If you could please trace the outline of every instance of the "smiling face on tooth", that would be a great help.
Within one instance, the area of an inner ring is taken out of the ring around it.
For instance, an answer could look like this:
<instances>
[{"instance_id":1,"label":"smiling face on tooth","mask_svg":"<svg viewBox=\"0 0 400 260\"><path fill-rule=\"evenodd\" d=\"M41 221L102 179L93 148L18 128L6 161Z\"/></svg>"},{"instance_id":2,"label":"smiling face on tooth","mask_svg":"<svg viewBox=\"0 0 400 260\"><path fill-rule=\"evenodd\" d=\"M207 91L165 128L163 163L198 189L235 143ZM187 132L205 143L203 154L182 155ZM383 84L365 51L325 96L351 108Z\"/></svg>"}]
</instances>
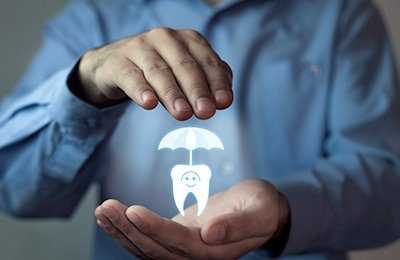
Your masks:
<instances>
[{"instance_id":1,"label":"smiling face on tooth","mask_svg":"<svg viewBox=\"0 0 400 260\"><path fill-rule=\"evenodd\" d=\"M206 204L208 200L209 190L209 184L211 176L211 171L209 167L205 165L175 165L171 171L171 176L173 184L173 192L175 203L180 213L184 216L184 204L187 197L189 193L193 194L197 201L198 211L199 216L205 208Z\"/></svg>"},{"instance_id":2,"label":"smiling face on tooth","mask_svg":"<svg viewBox=\"0 0 400 260\"><path fill-rule=\"evenodd\" d=\"M183 175L181 179L182 183L183 183L188 187L193 187L197 185L200 181L200 178L198 174L192 171L188 171Z\"/></svg>"}]
</instances>

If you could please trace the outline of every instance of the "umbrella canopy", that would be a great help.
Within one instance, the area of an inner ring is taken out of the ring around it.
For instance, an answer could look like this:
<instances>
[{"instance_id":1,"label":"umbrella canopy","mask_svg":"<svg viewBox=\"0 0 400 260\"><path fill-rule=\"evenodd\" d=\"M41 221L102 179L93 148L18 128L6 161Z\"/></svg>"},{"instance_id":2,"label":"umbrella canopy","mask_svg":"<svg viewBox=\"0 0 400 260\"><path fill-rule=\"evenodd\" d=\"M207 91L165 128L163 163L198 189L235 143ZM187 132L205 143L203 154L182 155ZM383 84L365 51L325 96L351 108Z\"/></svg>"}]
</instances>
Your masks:
<instances>
[{"instance_id":1,"label":"umbrella canopy","mask_svg":"<svg viewBox=\"0 0 400 260\"><path fill-rule=\"evenodd\" d=\"M209 150L214 148L225 149L219 137L210 131L205 129L193 127L187 127L185 128L181 128L170 132L164 136L159 145L158 149L168 148L174 150L178 148L184 148L189 150L193 150L199 148L203 148Z\"/></svg>"},{"instance_id":2,"label":"umbrella canopy","mask_svg":"<svg viewBox=\"0 0 400 260\"><path fill-rule=\"evenodd\" d=\"M219 137L210 131L205 129L193 127L188 127L184 128L180 128L170 132L164 136L159 145L158 149L168 148L174 150L178 148L182 148L190 150L190 164L192 164L192 151L198 148L203 148L209 150L215 148L223 150L224 147Z\"/></svg>"}]
</instances>

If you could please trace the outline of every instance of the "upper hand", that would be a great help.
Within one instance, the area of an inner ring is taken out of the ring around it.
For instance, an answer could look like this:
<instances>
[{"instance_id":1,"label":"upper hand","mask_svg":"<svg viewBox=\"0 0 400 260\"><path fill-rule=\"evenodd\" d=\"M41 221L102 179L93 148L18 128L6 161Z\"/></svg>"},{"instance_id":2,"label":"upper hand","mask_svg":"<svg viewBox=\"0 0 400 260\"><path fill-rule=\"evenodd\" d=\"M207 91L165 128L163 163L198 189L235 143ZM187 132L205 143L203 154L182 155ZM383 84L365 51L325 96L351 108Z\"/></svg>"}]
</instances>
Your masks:
<instances>
[{"instance_id":1,"label":"upper hand","mask_svg":"<svg viewBox=\"0 0 400 260\"><path fill-rule=\"evenodd\" d=\"M95 213L98 220L98 224L123 246L132 253L142 258L183 259L233 259L241 256L248 252L258 248L270 239L279 235L288 221L289 215L289 207L286 199L268 182L261 180L249 180L241 182L228 190L217 194L211 197L205 210L198 218L196 214L196 205L189 207L185 212L185 217L178 215L171 220L164 218L141 206L133 206L128 208L115 200L108 200L96 209Z\"/></svg>"},{"instance_id":2,"label":"upper hand","mask_svg":"<svg viewBox=\"0 0 400 260\"><path fill-rule=\"evenodd\" d=\"M232 80L232 72L228 65L222 61L209 44L199 33L193 30L175 30L168 28L156 28L147 32L136 35L87 52L81 59L79 66L79 87L74 86L75 93L86 101L100 107L128 98L145 109L154 109L160 101L172 116L180 120L186 120L194 114L201 119L208 119L214 114L216 109L225 109L232 103L233 95L231 90Z\"/></svg>"}]
</instances>

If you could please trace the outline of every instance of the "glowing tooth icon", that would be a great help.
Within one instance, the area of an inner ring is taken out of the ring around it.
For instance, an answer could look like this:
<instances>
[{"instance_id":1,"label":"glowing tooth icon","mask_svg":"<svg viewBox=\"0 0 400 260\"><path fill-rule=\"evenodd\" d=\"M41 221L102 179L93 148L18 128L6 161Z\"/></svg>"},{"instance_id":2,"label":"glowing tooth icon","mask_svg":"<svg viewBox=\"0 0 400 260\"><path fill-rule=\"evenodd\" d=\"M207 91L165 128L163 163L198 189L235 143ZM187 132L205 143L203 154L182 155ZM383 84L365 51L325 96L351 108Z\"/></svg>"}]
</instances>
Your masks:
<instances>
[{"instance_id":1,"label":"glowing tooth icon","mask_svg":"<svg viewBox=\"0 0 400 260\"><path fill-rule=\"evenodd\" d=\"M168 133L160 142L158 149L169 148L173 150L179 148L184 148L189 150L189 165L180 164L173 167L171 171L171 176L173 184L173 193L176 206L180 213L184 216L184 203L188 194L191 193L196 197L198 208L198 216L202 213L206 206L209 194L209 183L212 175L210 168L206 165L193 165L193 149L202 148L209 150L213 148L224 149L222 142L215 134L205 129L192 127L188 127L186 128L181 128Z\"/></svg>"},{"instance_id":2,"label":"glowing tooth icon","mask_svg":"<svg viewBox=\"0 0 400 260\"><path fill-rule=\"evenodd\" d=\"M208 200L209 192L209 183L211 176L211 172L208 166L204 165L195 165L191 166L185 165L175 165L171 171L171 175L173 183L173 191L175 203L180 213L184 216L184 203L188 194L191 193L194 195L197 201L198 208L197 212L199 216L205 208Z\"/></svg>"}]
</instances>

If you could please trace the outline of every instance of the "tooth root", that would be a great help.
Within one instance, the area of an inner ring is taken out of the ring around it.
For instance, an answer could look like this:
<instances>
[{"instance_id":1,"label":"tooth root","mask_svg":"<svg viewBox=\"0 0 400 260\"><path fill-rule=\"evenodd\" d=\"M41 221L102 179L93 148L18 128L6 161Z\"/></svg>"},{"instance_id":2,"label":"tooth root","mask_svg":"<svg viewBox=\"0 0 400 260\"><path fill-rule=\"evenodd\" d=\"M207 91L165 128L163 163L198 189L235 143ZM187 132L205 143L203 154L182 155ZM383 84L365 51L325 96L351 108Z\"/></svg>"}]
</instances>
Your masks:
<instances>
[{"instance_id":1,"label":"tooth root","mask_svg":"<svg viewBox=\"0 0 400 260\"><path fill-rule=\"evenodd\" d=\"M180 192L180 188L179 187L175 187L178 185L174 185L173 190L174 188L174 198L177 209L178 209L182 216L184 216L184 203L186 199L187 195L187 194Z\"/></svg>"},{"instance_id":2,"label":"tooth root","mask_svg":"<svg viewBox=\"0 0 400 260\"><path fill-rule=\"evenodd\" d=\"M208 200L209 194L209 183L211 176L211 172L208 166L203 165L200 169L201 171L202 181L200 185L193 191L193 193L196 197L198 210L197 214L199 217L204 210L206 206Z\"/></svg>"},{"instance_id":3,"label":"tooth root","mask_svg":"<svg viewBox=\"0 0 400 260\"><path fill-rule=\"evenodd\" d=\"M182 165L175 165L171 171L171 176L173 183L173 189L174 201L176 206L180 213L184 216L184 202L187 196L187 191L182 185L180 182L181 177L183 172Z\"/></svg>"},{"instance_id":4,"label":"tooth root","mask_svg":"<svg viewBox=\"0 0 400 260\"><path fill-rule=\"evenodd\" d=\"M197 216L201 216L200 215L206 207L208 199L208 185L207 187L203 187L203 189L198 191L194 193L197 201Z\"/></svg>"}]
</instances>

